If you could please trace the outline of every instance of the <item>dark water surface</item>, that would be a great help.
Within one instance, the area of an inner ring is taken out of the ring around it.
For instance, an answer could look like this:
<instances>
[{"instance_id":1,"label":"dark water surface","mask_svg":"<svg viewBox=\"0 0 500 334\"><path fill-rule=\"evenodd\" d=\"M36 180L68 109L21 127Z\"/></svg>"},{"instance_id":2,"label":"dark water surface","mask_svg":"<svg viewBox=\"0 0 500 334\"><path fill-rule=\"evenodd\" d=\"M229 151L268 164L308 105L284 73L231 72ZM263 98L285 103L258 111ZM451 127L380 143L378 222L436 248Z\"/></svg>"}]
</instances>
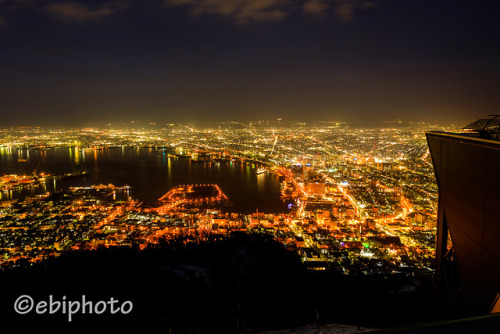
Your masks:
<instances>
[{"instance_id":1,"label":"dark water surface","mask_svg":"<svg viewBox=\"0 0 500 334\"><path fill-rule=\"evenodd\" d=\"M71 186L82 186L111 183L117 186L132 185L131 197L152 204L175 185L217 183L234 205L229 210L234 212L247 213L254 212L257 208L261 212L287 212L286 204L280 197L280 185L276 176L267 174L256 174L258 166L250 163L226 162L207 164L193 161L189 158L168 158L167 154L152 148L141 148L123 147L98 150L81 150L75 147L63 147L45 151L10 148L0 148L0 176L6 174L31 175L35 170L39 173L61 174L84 170L90 173L88 176L47 182L33 189L27 188L20 191L0 191L0 200L18 197L22 195L44 193L67 188Z\"/></svg>"}]
</instances>

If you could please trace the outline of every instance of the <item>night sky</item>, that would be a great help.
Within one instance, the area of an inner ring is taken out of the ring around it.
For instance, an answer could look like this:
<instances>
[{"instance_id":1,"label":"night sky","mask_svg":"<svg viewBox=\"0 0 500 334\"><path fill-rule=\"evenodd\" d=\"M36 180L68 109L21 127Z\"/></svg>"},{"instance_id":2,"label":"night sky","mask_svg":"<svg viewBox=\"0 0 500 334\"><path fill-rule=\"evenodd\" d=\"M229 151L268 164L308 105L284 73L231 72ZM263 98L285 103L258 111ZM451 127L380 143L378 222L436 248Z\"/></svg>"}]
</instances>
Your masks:
<instances>
[{"instance_id":1,"label":"night sky","mask_svg":"<svg viewBox=\"0 0 500 334\"><path fill-rule=\"evenodd\" d=\"M347 121L353 124L371 124L390 119L427 121L462 125L490 114L500 113L500 0L136 0L90 1L0 0L0 127L15 125L57 125L84 126L104 122L112 123L135 120L146 122L192 122L201 125L228 120L254 120L265 119Z\"/></svg>"}]
</instances>

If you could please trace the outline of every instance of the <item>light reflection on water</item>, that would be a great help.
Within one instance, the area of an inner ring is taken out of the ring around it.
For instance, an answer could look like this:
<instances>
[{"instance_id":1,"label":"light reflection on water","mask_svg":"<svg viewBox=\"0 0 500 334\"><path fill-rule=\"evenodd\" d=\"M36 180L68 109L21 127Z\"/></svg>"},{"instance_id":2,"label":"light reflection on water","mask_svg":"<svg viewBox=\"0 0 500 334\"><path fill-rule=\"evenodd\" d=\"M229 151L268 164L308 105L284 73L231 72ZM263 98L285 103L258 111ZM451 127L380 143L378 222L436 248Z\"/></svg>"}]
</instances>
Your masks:
<instances>
[{"instance_id":1,"label":"light reflection on water","mask_svg":"<svg viewBox=\"0 0 500 334\"><path fill-rule=\"evenodd\" d=\"M96 184L132 185L131 196L149 203L153 203L175 185L192 183L196 184L217 183L234 205L230 211L246 213L255 212L257 206L260 212L288 212L286 204L280 197L280 188L277 176L266 174L255 174L259 166L250 163L230 162L223 162L208 164L193 161L189 158L170 158L161 152L150 148L132 148L124 147L105 149L82 149L78 147L62 147L45 151L29 149L0 148L0 176L7 174L31 175L34 171L55 174L60 174L84 170L91 173L85 177L71 179L53 180L34 187L26 187L20 190L8 191L0 190L0 200L15 198L31 194L41 194L74 186L85 186Z\"/></svg>"}]
</instances>

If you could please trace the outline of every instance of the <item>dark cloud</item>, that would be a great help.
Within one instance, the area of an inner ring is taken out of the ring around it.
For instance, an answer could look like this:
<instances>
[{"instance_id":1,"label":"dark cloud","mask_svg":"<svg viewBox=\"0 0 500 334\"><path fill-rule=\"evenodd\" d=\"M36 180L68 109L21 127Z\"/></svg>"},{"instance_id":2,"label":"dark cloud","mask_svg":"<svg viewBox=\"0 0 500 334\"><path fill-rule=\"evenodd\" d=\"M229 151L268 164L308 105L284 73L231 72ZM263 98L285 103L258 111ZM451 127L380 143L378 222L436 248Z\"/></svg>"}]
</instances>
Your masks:
<instances>
[{"instance_id":1,"label":"dark cloud","mask_svg":"<svg viewBox=\"0 0 500 334\"><path fill-rule=\"evenodd\" d=\"M28 0L0 0L0 11L2 14L0 17L0 26L7 23L9 15L26 11L45 13L49 13L55 19L69 23L74 22L83 22L103 18L115 14L128 8L129 6L129 0L123 0L101 1L96 2L88 1L74 1Z\"/></svg>"},{"instance_id":2,"label":"dark cloud","mask_svg":"<svg viewBox=\"0 0 500 334\"><path fill-rule=\"evenodd\" d=\"M235 0L231 1L213 0L164 0L168 7L173 7L187 5L191 6L191 12L193 15L208 14L213 14L230 17L239 23L244 23L252 21L273 21L281 19L285 17L289 8L289 1L285 0Z\"/></svg>"},{"instance_id":3,"label":"dark cloud","mask_svg":"<svg viewBox=\"0 0 500 334\"><path fill-rule=\"evenodd\" d=\"M263 21L278 21L298 12L308 15L319 16L333 15L343 22L352 20L356 11L373 7L375 3L364 0L229 0L163 0L167 8L186 6L190 8L190 14L195 15L211 14L229 18L239 24ZM93 1L61 0L57 1L49 0L0 0L0 11L4 12L0 19L0 26L6 22L6 13L11 13L25 9L46 11L54 18L67 23L82 22L104 18L130 8L131 0ZM152 0L143 0L143 3L156 3Z\"/></svg>"},{"instance_id":4,"label":"dark cloud","mask_svg":"<svg viewBox=\"0 0 500 334\"><path fill-rule=\"evenodd\" d=\"M273 21L282 19L293 13L298 11L306 14L323 16L330 12L337 16L341 21L347 21L352 19L356 10L361 9L365 9L373 7L371 2L356 0L306 0L302 1L292 0L234 0L230 1L222 0L164 0L167 5L173 7L186 5L191 7L191 12L193 15L208 14L214 14L229 17L238 23L245 23L253 21Z\"/></svg>"},{"instance_id":5,"label":"dark cloud","mask_svg":"<svg viewBox=\"0 0 500 334\"><path fill-rule=\"evenodd\" d=\"M67 22L82 22L102 18L114 14L119 11L126 9L128 6L127 2L123 1L114 1L112 2L102 3L92 7L78 2L72 2L52 3L45 5L45 10L52 14L57 19Z\"/></svg>"},{"instance_id":6,"label":"dark cloud","mask_svg":"<svg viewBox=\"0 0 500 334\"><path fill-rule=\"evenodd\" d=\"M336 14L339 19L343 21L351 21L353 18L353 16L356 4L354 1L350 1L347 0L343 1L336 1L338 2L336 8L335 7Z\"/></svg>"},{"instance_id":7,"label":"dark cloud","mask_svg":"<svg viewBox=\"0 0 500 334\"><path fill-rule=\"evenodd\" d=\"M308 13L319 15L323 15L330 7L330 6L326 1L320 0L310 0L303 3L303 10Z\"/></svg>"}]
</instances>

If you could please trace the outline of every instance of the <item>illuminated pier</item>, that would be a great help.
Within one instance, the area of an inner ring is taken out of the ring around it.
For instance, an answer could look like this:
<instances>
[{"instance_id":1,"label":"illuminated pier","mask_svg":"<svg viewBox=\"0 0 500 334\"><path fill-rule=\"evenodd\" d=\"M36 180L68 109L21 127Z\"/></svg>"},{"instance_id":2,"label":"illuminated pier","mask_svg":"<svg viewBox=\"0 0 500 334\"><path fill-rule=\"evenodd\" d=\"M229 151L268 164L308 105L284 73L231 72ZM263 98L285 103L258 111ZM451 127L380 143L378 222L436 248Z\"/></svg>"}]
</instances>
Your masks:
<instances>
[{"instance_id":1,"label":"illuminated pier","mask_svg":"<svg viewBox=\"0 0 500 334\"><path fill-rule=\"evenodd\" d=\"M209 205L216 204L229 204L229 199L222 191L217 184L194 184L190 185L182 185L175 187L161 197L158 201L161 205L158 209L159 212L163 213L176 208L184 208L188 206L197 206L209 204Z\"/></svg>"}]
</instances>

